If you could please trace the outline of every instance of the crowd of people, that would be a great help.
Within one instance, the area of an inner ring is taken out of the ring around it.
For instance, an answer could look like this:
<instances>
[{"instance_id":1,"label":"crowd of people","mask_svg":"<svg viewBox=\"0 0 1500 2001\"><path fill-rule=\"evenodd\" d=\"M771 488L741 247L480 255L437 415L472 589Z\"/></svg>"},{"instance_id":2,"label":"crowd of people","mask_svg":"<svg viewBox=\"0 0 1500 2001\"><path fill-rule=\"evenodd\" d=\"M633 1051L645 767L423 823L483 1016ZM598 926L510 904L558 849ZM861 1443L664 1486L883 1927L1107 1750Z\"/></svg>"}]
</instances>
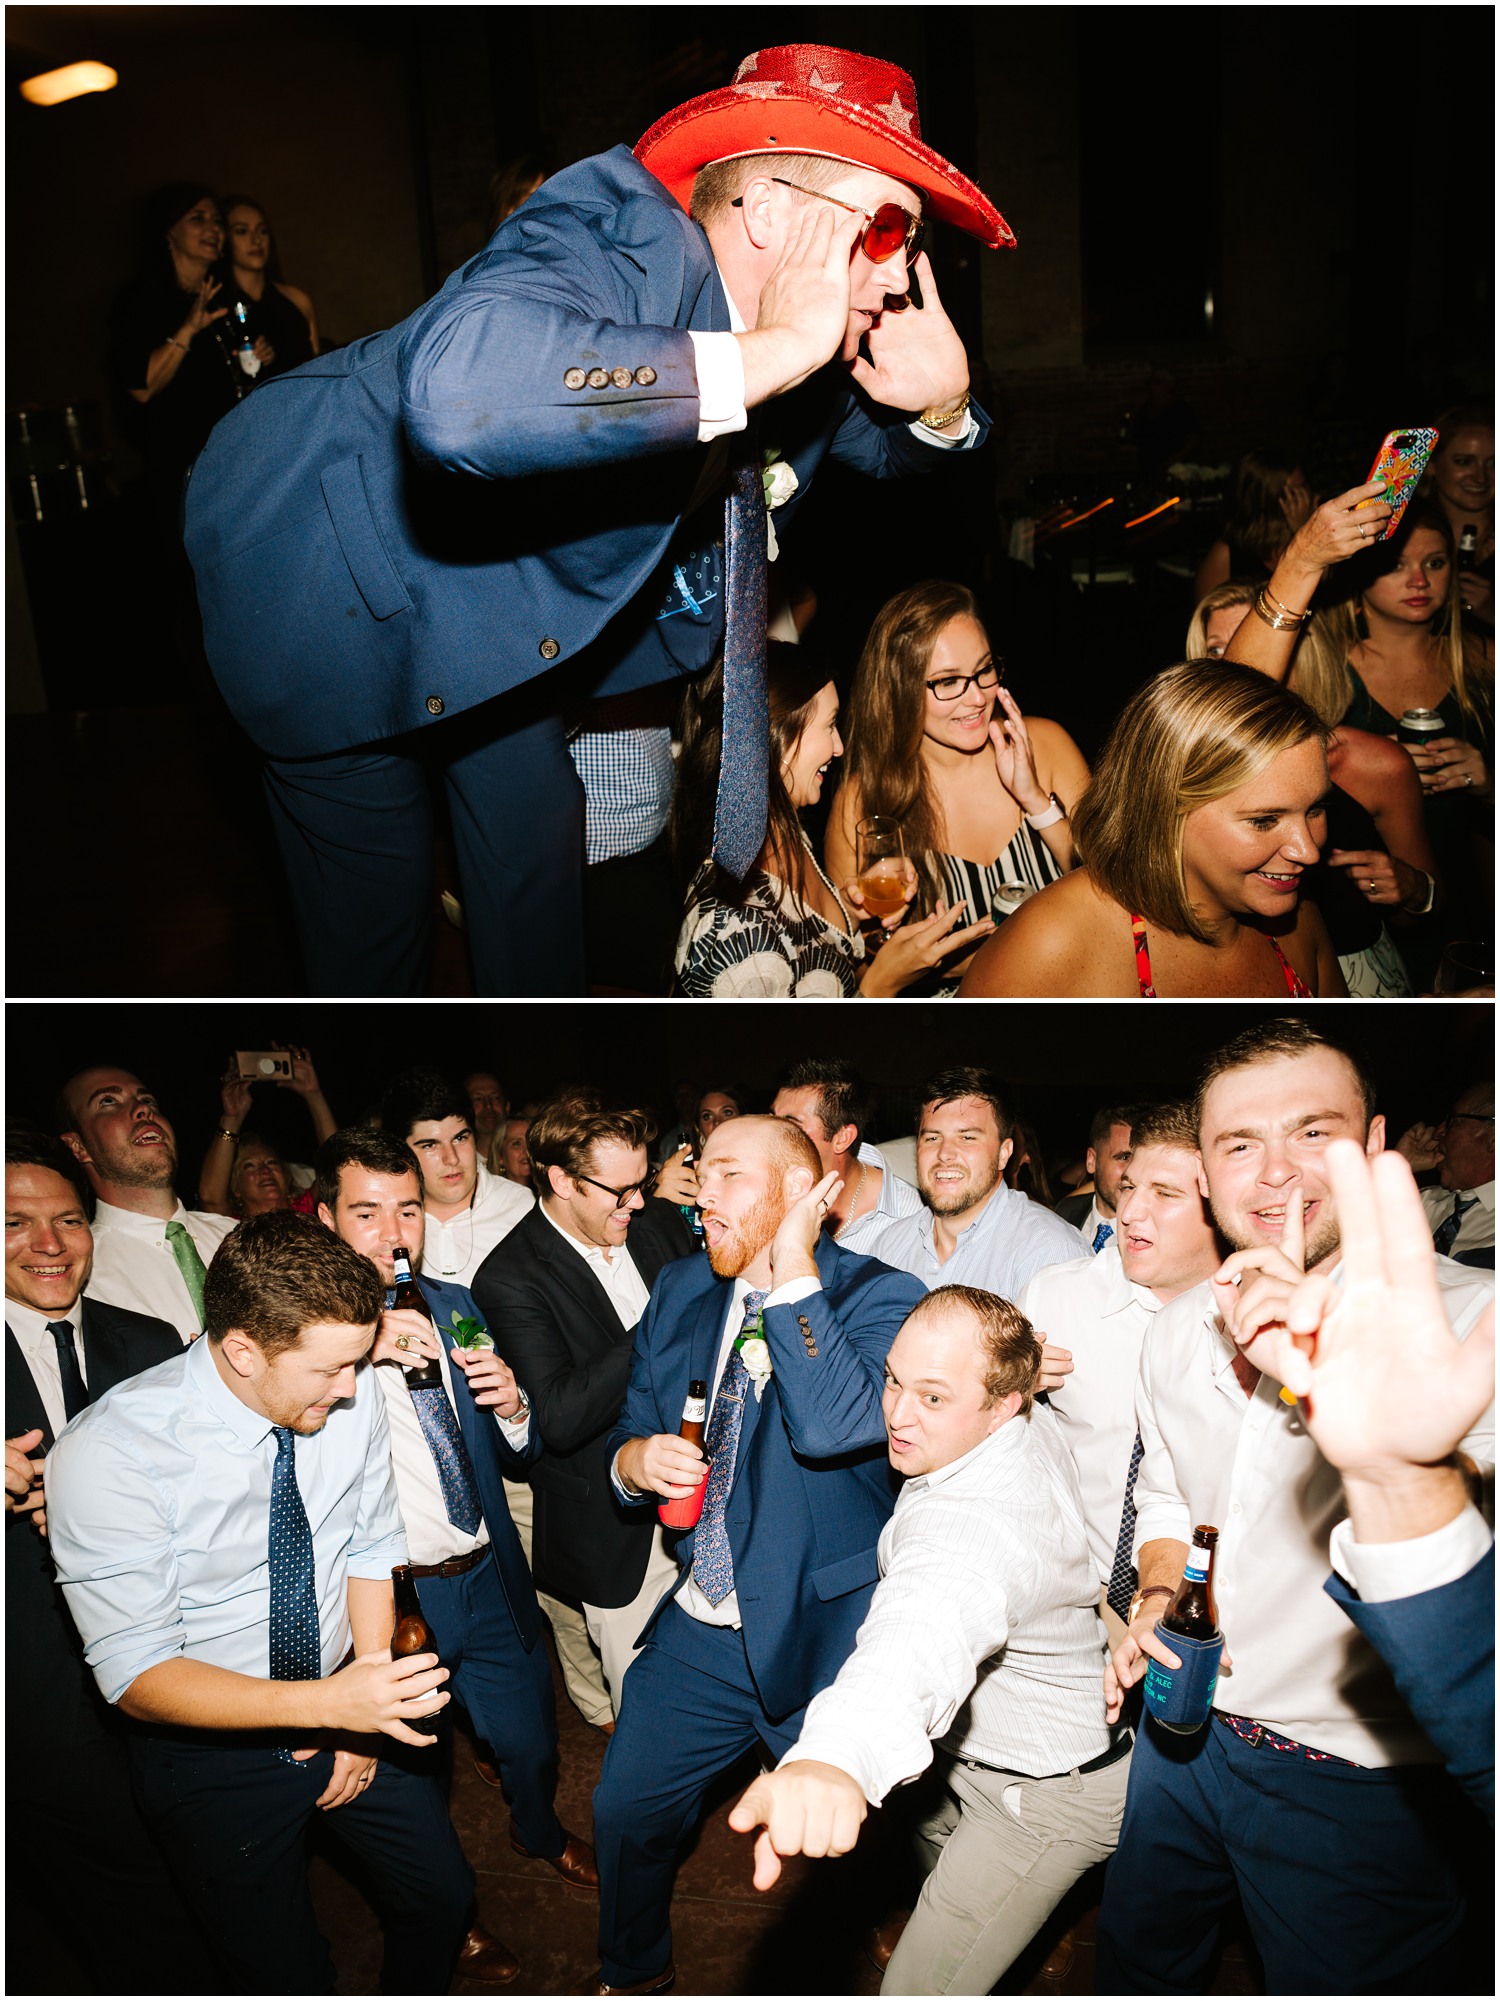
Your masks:
<instances>
[{"instance_id":1,"label":"crowd of people","mask_svg":"<svg viewBox=\"0 0 1500 2001\"><path fill-rule=\"evenodd\" d=\"M1269 1014L1213 1051L1173 1102L1109 1101L1049 1153L993 1071L955 1061L923 1082L911 1131L879 1140L871 1090L843 1058L796 1060L768 1093L684 1078L660 1108L611 1102L577 1077L513 1112L497 1072L406 1068L336 1124L308 1048L285 1048L274 1085L308 1108L307 1161L286 1161L256 1136L246 1063L231 1059L195 1192L168 1112L145 1079L104 1061L62 1080L50 1126L7 1126L6 1565L12 1632L6 1771L13 1882L64 1919L87 1882L91 1922L69 1934L99 1992L323 1992L336 1978L307 1887L302 1835L316 1817L364 1861L384 1928L387 1991L516 1983L526 1969L481 1919L433 1743L456 1705L515 1847L599 1902L597 1993L670 1988L674 1870L716 1780L759 1746L764 1766L730 1813L762 1890L789 1854L842 1855L878 1806L911 1840L910 1897L864 1941L891 1993L989 1993L1088 1868L1105 1865L1096 1957L1100 1992L1202 1991L1223 1921L1238 1900L1270 1992L1487 1992L1492 1883L1494 1086L1479 1078L1388 1144L1376 1083L1357 1057L1305 1017ZM1211 1717L1195 1735L1166 1735L1139 1704L1142 1679L1180 1665L1159 1627L1201 1523L1218 1528L1214 1589L1224 1649ZM549 1626L567 1695L607 1740L589 1831L561 1822ZM414 1603L426 1628L418 1651L396 1642Z\"/></svg>"},{"instance_id":2,"label":"crowd of people","mask_svg":"<svg viewBox=\"0 0 1500 2001\"><path fill-rule=\"evenodd\" d=\"M797 46L748 55L730 84L669 111L639 142L551 174L528 156L495 175L491 239L407 322L287 375L319 352L312 301L281 280L264 211L186 182L164 192L149 221L150 267L116 310L114 367L174 510L191 459L182 517L208 657L228 707L260 750L308 981L320 993L425 993L435 908L429 778L444 773L458 892L445 905L465 931L478 992L756 997L947 995L1383 997L1492 987L1493 413L1467 404L1437 415L1437 451L1396 532L1383 483L1316 490L1291 446L1252 449L1230 478L1227 517L1181 605L1186 657L1123 673L1093 770L1071 735L1067 681L981 615L989 574L912 579L877 610L862 644L822 639L819 561L799 573L799 507L825 457L877 478L923 476L938 516L968 453L999 449L921 241L934 220L1002 249L1012 234L989 197L918 138L911 78L854 52ZM1043 706L1025 714L1007 680Z\"/></svg>"}]
</instances>

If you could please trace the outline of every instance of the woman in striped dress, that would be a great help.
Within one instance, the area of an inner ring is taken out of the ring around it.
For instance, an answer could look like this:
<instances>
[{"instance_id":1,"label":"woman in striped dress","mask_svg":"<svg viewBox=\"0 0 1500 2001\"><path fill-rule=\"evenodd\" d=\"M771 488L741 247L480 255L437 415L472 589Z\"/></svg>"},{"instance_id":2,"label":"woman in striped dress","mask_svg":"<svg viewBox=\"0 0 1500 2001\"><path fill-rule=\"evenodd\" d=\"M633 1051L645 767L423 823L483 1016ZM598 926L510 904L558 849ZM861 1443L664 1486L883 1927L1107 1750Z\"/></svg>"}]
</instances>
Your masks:
<instances>
[{"instance_id":1,"label":"woman in striped dress","mask_svg":"<svg viewBox=\"0 0 1500 2001\"><path fill-rule=\"evenodd\" d=\"M848 714L846 775L830 816L824 857L831 877L842 881L856 874L856 831L861 818L878 815L899 820L919 880L918 909L966 904L974 919L1002 920L1032 893L1075 866L1068 814L1088 782L1088 767L1070 736L1056 722L1024 716L1004 684L1004 663L994 657L972 593L954 582L929 581L902 592L883 607L871 629L857 670ZM967 961L956 956L940 969L944 980L955 978Z\"/></svg>"}]
</instances>

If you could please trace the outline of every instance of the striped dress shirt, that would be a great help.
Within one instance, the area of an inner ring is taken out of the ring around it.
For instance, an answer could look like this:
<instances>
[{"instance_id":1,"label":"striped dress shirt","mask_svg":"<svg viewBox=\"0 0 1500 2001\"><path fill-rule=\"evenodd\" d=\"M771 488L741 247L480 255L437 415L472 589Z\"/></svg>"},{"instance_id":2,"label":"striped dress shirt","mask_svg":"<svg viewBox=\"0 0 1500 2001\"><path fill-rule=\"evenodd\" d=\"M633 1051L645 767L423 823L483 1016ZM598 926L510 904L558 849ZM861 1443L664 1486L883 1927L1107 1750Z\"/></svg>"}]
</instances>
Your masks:
<instances>
[{"instance_id":1,"label":"striped dress shirt","mask_svg":"<svg viewBox=\"0 0 1500 2001\"><path fill-rule=\"evenodd\" d=\"M1047 1777L1094 1759L1110 1746L1102 1689L1105 1640L1075 1470L1049 1411L1037 1406L1029 1419L1015 1417L955 1462L907 1482L878 1544L881 1578L852 1655L808 1708L799 1742L783 1760L818 1759L851 1773L876 1805L893 1787L916 1777L931 1763L933 1742L959 1758L1032 1777Z\"/></svg>"}]
</instances>

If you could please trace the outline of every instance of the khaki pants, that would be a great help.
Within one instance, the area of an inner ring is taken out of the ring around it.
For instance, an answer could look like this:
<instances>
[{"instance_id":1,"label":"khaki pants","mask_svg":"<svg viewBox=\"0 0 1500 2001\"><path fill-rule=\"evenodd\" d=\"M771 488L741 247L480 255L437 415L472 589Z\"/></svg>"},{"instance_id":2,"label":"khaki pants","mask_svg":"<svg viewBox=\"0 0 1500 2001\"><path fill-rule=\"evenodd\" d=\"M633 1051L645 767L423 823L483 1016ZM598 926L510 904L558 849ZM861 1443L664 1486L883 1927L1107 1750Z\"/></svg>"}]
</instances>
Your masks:
<instances>
[{"instance_id":1,"label":"khaki pants","mask_svg":"<svg viewBox=\"0 0 1500 2001\"><path fill-rule=\"evenodd\" d=\"M943 1803L920 1829L921 1841L933 1866L882 1982L882 1995L987 1995L1079 1877L1115 1851L1123 1814L1130 1755L1094 1772L1033 1780L979 1769L938 1754L947 1781Z\"/></svg>"},{"instance_id":2,"label":"khaki pants","mask_svg":"<svg viewBox=\"0 0 1500 2001\"><path fill-rule=\"evenodd\" d=\"M567 1693L587 1722L598 1727L613 1720L614 1713L601 1671L600 1660L592 1644L582 1611L537 1591L538 1603L551 1625ZM533 1490L528 1482L505 1479L506 1498L529 1568L532 1561L533 1521Z\"/></svg>"},{"instance_id":3,"label":"khaki pants","mask_svg":"<svg viewBox=\"0 0 1500 2001\"><path fill-rule=\"evenodd\" d=\"M634 1643L662 1597L678 1583L682 1568L665 1547L660 1525L653 1530L651 1551L642 1585L634 1599L622 1607L603 1608L585 1604L583 1608L588 1631L602 1657L604 1675L618 1715L623 1677L639 1651Z\"/></svg>"}]
</instances>

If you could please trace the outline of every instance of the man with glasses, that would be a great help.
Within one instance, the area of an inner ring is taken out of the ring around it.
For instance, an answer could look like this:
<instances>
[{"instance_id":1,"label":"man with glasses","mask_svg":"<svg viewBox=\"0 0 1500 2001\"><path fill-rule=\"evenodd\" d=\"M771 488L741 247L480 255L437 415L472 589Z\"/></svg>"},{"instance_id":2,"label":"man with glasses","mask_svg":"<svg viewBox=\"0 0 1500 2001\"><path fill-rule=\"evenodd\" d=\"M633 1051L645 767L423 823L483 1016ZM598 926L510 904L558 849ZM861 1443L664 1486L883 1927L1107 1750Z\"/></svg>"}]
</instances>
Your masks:
<instances>
[{"instance_id":1,"label":"man with glasses","mask_svg":"<svg viewBox=\"0 0 1500 2001\"><path fill-rule=\"evenodd\" d=\"M1473 1085L1460 1094L1444 1120L1435 1127L1419 1122L1408 1129L1396 1146L1415 1173L1438 1168L1439 1182L1420 1191L1431 1230L1435 1248L1466 1266L1494 1269L1495 1213L1493 1081Z\"/></svg>"},{"instance_id":2,"label":"man with glasses","mask_svg":"<svg viewBox=\"0 0 1500 2001\"><path fill-rule=\"evenodd\" d=\"M730 83L668 111L640 141L570 166L534 193L436 297L401 326L278 378L234 411L192 468L185 541L198 576L208 653L232 711L261 747L308 970L317 992L426 993L433 897L423 754L440 757L453 801L454 846L479 993L581 991L584 798L564 727L599 728L588 706L701 672L725 653L725 747L714 855L738 878L752 866L766 827L765 470L775 460L794 495L831 456L873 477L921 473L983 440L989 421L970 404L968 360L918 245L924 210L997 248L1014 240L1001 215L964 174L922 142L914 84L896 66L838 49L795 45L747 55Z\"/></svg>"},{"instance_id":3,"label":"man with glasses","mask_svg":"<svg viewBox=\"0 0 1500 2001\"><path fill-rule=\"evenodd\" d=\"M580 1603L617 1714L622 1683L649 1613L679 1573L654 1516L618 1508L611 1492L607 1439L625 1401L634 1333L659 1272L693 1248L693 1239L675 1204L647 1198L652 1123L646 1113L574 1096L547 1103L529 1126L527 1140L539 1204L484 1262L472 1285L475 1299L489 1323L501 1329L507 1359L526 1388L543 1443L533 1470L535 1509L532 1552L533 1571L543 1591Z\"/></svg>"}]
</instances>

